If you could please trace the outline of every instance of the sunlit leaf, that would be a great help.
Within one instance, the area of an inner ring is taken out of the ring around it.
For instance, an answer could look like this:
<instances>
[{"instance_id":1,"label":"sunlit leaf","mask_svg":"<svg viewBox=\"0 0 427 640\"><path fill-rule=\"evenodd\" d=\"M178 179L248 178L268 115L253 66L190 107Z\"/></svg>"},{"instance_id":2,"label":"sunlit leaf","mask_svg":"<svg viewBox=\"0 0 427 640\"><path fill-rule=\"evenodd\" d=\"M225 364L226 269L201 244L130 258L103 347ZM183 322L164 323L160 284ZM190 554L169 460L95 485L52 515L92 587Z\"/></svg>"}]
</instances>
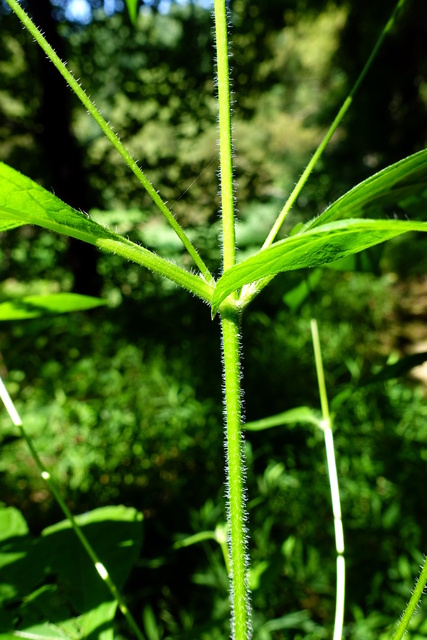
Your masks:
<instances>
[{"instance_id":1,"label":"sunlit leaf","mask_svg":"<svg viewBox=\"0 0 427 640\"><path fill-rule=\"evenodd\" d=\"M29 627L21 631L16 631L8 637L16 639L39 640L72 640L72 638L61 630L58 626L48 623L40 624ZM7 636L0 636L0 640L5 640Z\"/></svg>"},{"instance_id":2,"label":"sunlit leaf","mask_svg":"<svg viewBox=\"0 0 427 640\"><path fill-rule=\"evenodd\" d=\"M0 303L0 321L28 319L46 315L51 315L86 310L100 306L105 305L106 301L98 298L72 293L59 293L55 294L27 296Z\"/></svg>"},{"instance_id":3,"label":"sunlit leaf","mask_svg":"<svg viewBox=\"0 0 427 640\"><path fill-rule=\"evenodd\" d=\"M250 283L254 283L264 278L270 278L281 272L305 268L317 267L356 253L409 231L427 231L427 222L394 220L349 219L327 224L278 242L225 272L217 283L213 297L212 312L216 313L222 301L231 293Z\"/></svg>"},{"instance_id":4,"label":"sunlit leaf","mask_svg":"<svg viewBox=\"0 0 427 640\"><path fill-rule=\"evenodd\" d=\"M35 224L51 230L92 244L107 252L114 253L156 272L180 285L209 303L213 289L201 278L188 272L167 260L115 233L84 214L74 209L30 179L3 163L0 163L0 231L25 224Z\"/></svg>"},{"instance_id":5,"label":"sunlit leaf","mask_svg":"<svg viewBox=\"0 0 427 640\"><path fill-rule=\"evenodd\" d=\"M366 215L370 217L378 217L386 215L416 215L427 210L427 150L423 150L404 159L384 169L356 186L331 205L319 216L305 225L304 231L311 229L335 220L347 218L359 218Z\"/></svg>"}]
</instances>

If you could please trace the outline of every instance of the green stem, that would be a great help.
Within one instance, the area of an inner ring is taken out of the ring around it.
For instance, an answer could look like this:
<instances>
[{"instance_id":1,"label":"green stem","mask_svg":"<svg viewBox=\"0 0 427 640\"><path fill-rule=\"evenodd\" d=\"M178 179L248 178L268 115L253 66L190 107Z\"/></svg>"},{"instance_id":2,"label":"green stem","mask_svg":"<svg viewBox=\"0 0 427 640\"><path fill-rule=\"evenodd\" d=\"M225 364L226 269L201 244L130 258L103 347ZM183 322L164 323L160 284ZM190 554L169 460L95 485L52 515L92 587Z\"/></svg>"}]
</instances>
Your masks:
<instances>
[{"instance_id":1,"label":"green stem","mask_svg":"<svg viewBox=\"0 0 427 640\"><path fill-rule=\"evenodd\" d=\"M221 192L223 243L223 271L230 269L235 263L235 231L233 181L230 97L228 51L226 6L224 0L215 0L215 18L216 40L218 82L220 157Z\"/></svg>"},{"instance_id":2,"label":"green stem","mask_svg":"<svg viewBox=\"0 0 427 640\"><path fill-rule=\"evenodd\" d=\"M336 603L333 640L341 640L343 631L345 596L345 573L344 540L337 470L335 457L333 436L324 373L318 329L317 320L311 319L311 328L316 368L322 412L322 425L324 436L331 493L334 521L335 541L337 557L337 572Z\"/></svg>"},{"instance_id":3,"label":"green stem","mask_svg":"<svg viewBox=\"0 0 427 640\"><path fill-rule=\"evenodd\" d=\"M288 199L274 224L266 240L263 245L262 249L269 247L275 239L286 217L302 190L308 178L313 170L334 133L348 110L359 87L372 64L385 38L393 26L399 13L406 1L407 0L399 0L391 16L380 35L362 71L331 125L290 195Z\"/></svg>"},{"instance_id":4,"label":"green stem","mask_svg":"<svg viewBox=\"0 0 427 640\"><path fill-rule=\"evenodd\" d=\"M16 0L6 0L10 7L28 30L53 64L64 78L67 83L99 126L105 135L121 156L170 224L208 283L212 284L213 279L208 269L190 240L173 215L131 155L120 141L117 136L77 81L49 44L40 31Z\"/></svg>"},{"instance_id":5,"label":"green stem","mask_svg":"<svg viewBox=\"0 0 427 640\"><path fill-rule=\"evenodd\" d=\"M223 302L221 312L226 418L227 484L228 502L228 515L230 555L230 594L232 611L231 628L233 640L249 640L251 633L245 531L245 511L241 393L239 338L240 315L235 306L236 293ZM227 20L225 0L214 0L216 40L218 84L220 154L222 224L223 266L224 273L235 265L235 233L230 100L227 27Z\"/></svg>"},{"instance_id":6,"label":"green stem","mask_svg":"<svg viewBox=\"0 0 427 640\"><path fill-rule=\"evenodd\" d=\"M227 486L228 502L228 515L231 570L230 575L231 579L232 635L233 640L248 640L251 635L249 597L247 581L247 562L245 532L246 517L245 512L243 446L241 404L241 390L239 344L239 315L236 311L228 309L221 313L223 348L223 355L225 390L226 418Z\"/></svg>"},{"instance_id":7,"label":"green stem","mask_svg":"<svg viewBox=\"0 0 427 640\"><path fill-rule=\"evenodd\" d=\"M82 545L91 559L97 572L105 583L138 640L145 640L145 639L136 622L115 584L112 580L105 566L100 560L93 548L64 501L49 472L41 460L35 447L31 439L25 430L21 419L5 386L0 377L0 397L4 404L14 425L18 427L30 450L42 478L48 485L54 497L65 516L69 521L71 526Z\"/></svg>"},{"instance_id":8,"label":"green stem","mask_svg":"<svg viewBox=\"0 0 427 640\"><path fill-rule=\"evenodd\" d=\"M405 634L411 619L424 593L427 582L427 558L426 558L422 567L420 575L413 591L409 602L400 620L397 628L393 636L392 640L400 640Z\"/></svg>"}]
</instances>

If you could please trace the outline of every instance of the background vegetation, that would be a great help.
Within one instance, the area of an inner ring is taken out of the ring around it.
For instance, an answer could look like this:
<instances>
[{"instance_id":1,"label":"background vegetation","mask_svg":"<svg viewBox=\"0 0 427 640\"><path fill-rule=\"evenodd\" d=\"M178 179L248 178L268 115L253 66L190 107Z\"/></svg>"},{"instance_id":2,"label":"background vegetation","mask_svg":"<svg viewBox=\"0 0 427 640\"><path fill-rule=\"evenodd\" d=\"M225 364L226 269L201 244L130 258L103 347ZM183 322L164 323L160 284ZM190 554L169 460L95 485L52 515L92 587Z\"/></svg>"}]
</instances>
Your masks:
<instances>
[{"instance_id":1,"label":"background vegetation","mask_svg":"<svg viewBox=\"0 0 427 640\"><path fill-rule=\"evenodd\" d=\"M144 513L144 537L140 558L126 587L132 606L150 640L158 638L224 638L228 632L228 584L220 547L211 542L174 550L178 537L213 529L224 520L222 407L218 324L206 322L207 308L134 265L93 252L90 247L27 226L1 235L1 300L25 294L71 290L106 297L110 306L85 313L1 325L1 372L39 449L60 484L69 505L77 513L108 504L132 505ZM386 364L415 351L426 351L427 282L425 245L415 236L373 251L346 270L332 269L281 276L256 300L245 319L244 336L246 417L253 420L300 405L319 406L308 319L315 315L320 325L328 387L336 417L336 441L349 574L346 634L351 639L378 638L397 619L406 602L419 567L427 521L423 495L427 449L425 377L406 376L378 382L371 376ZM220 261L214 245L218 231L217 142L211 11L195 3L144 3L135 29L120 5L92 1L88 24L70 19L70 2L26 1L29 10L101 108L185 226L203 238L202 254L216 272ZM365 60L391 9L365 2L275 1L235 0L230 3L233 39L234 115L240 256L258 246ZM304 426L248 434L247 444L254 622L258 638L328 638L333 621L335 561L328 481L321 437ZM0 3L0 157L75 206L179 262L187 259L132 177L14 17ZM308 220L352 185L393 162L425 147L427 138L426 6L410 6L387 41L352 110L297 203L296 216ZM0 498L22 511L34 535L61 517L42 483L26 447L1 414ZM426 637L425 607L413 622L413 638Z\"/></svg>"}]
</instances>

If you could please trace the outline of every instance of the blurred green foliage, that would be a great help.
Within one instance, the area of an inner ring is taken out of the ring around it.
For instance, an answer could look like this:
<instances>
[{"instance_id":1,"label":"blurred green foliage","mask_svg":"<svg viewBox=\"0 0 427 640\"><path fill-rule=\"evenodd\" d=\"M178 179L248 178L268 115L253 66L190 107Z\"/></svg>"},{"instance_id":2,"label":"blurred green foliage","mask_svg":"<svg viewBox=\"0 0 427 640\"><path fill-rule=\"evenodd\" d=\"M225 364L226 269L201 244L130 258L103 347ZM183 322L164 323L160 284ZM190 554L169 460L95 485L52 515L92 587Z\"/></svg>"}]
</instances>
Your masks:
<instances>
[{"instance_id":1,"label":"blurred green foliage","mask_svg":"<svg viewBox=\"0 0 427 640\"><path fill-rule=\"evenodd\" d=\"M12 631L18 621L19 633L36 638L65 638L74 639L96 637L112 640L114 636L113 622L117 604L97 574L96 570L71 528L70 522L66 520L45 529L39 538L33 539L20 512L12 507L0 508L1 537L0 544L0 565L2 569L0 628L0 636L4 639L14 637ZM96 544L99 557L120 590L141 550L142 534L142 516L135 509L120 507L104 507L79 516L76 520L91 544Z\"/></svg>"},{"instance_id":2,"label":"blurred green foliage","mask_svg":"<svg viewBox=\"0 0 427 640\"><path fill-rule=\"evenodd\" d=\"M75 513L112 503L136 507L145 516L145 545L127 587L131 605L149 640L160 638L216 640L228 634L228 587L222 552L214 541L173 550L176 540L203 531L214 531L224 520L222 418L218 326L208 320L208 310L135 265L100 254L95 268L110 308L68 316L0 325L1 372L38 449ZM326 270L282 276L255 301L243 323L244 380L247 418L252 421L300 405L319 406L308 320L314 315L319 321L327 384L335 415L337 459L340 477L349 579L345 634L353 640L384 639L406 603L420 564L427 513L422 501L427 453L425 387L406 377L364 386L359 382L427 337L419 325L427 309L411 295L414 279L425 271L425 254L416 237L370 252L358 271ZM192 3L173 6L166 16L145 7L133 29L125 13L107 17L99 10L87 27L63 21L56 25L72 68L188 230L211 268L218 270L217 138L211 13ZM387 15L379 3L268 2L234 0L231 4L233 27L234 123L239 221L237 233L242 258L258 246L363 63ZM255 635L261 640L315 640L330 636L334 613L335 557L328 481L321 436L307 426L246 434L250 542ZM331 200L374 171L426 145L427 93L424 5L403 14L400 29L392 34L345 122L291 214L289 227L320 212ZM14 19L3 10L0 14L0 158L51 188L56 188L43 142L41 63L36 48ZM98 131L70 96L70 132L83 154L82 167L92 196L84 201L79 183L74 184L75 197L101 221L177 261L184 260L180 247ZM27 226L2 235L0 299L72 290L76 279L67 240ZM60 518L21 439L1 413L0 489L2 501L22 510L34 534ZM412 637L418 640L426 635L425 603L412 623ZM412 302L402 311L402 286ZM121 621L117 620L118 637L127 637Z\"/></svg>"}]
</instances>

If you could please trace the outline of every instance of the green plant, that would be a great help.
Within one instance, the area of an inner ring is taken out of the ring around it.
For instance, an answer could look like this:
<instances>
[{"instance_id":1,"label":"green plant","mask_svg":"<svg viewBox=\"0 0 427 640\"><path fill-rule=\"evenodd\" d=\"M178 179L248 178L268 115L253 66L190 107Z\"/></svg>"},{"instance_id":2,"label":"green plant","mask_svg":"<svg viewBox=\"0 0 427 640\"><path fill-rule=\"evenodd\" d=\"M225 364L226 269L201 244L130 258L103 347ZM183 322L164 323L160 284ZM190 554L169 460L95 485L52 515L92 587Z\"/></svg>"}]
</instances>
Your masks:
<instances>
[{"instance_id":1,"label":"green plant","mask_svg":"<svg viewBox=\"0 0 427 640\"><path fill-rule=\"evenodd\" d=\"M251 635L251 619L248 593L244 466L242 448L242 416L240 350L239 340L241 317L248 305L277 274L285 271L318 267L352 255L409 231L427 231L427 222L391 219L363 218L365 214L378 215L384 206L393 203L410 213L414 200L418 201L424 193L427 152L422 151L387 168L348 192L315 219L294 229L287 239L275 242L277 234L320 156L349 107L386 34L391 28L405 0L400 0L353 89L276 220L262 247L256 254L236 265L236 253L227 28L225 0L215 0L219 115L222 226L222 276L216 281L191 241L139 167L83 91L80 86L15 0L6 1L22 21L103 131L176 233L198 270L196 275L113 232L67 205L29 179L4 164L0 165L0 206L2 231L30 223L88 242L107 252L119 255L147 268L182 287L210 306L212 318L219 314L222 330L226 425L228 510L230 543L232 634L236 640L243 640ZM403 632L400 625L396 638ZM420 583L422 592L424 575ZM405 615L403 625L408 623Z\"/></svg>"}]
</instances>

